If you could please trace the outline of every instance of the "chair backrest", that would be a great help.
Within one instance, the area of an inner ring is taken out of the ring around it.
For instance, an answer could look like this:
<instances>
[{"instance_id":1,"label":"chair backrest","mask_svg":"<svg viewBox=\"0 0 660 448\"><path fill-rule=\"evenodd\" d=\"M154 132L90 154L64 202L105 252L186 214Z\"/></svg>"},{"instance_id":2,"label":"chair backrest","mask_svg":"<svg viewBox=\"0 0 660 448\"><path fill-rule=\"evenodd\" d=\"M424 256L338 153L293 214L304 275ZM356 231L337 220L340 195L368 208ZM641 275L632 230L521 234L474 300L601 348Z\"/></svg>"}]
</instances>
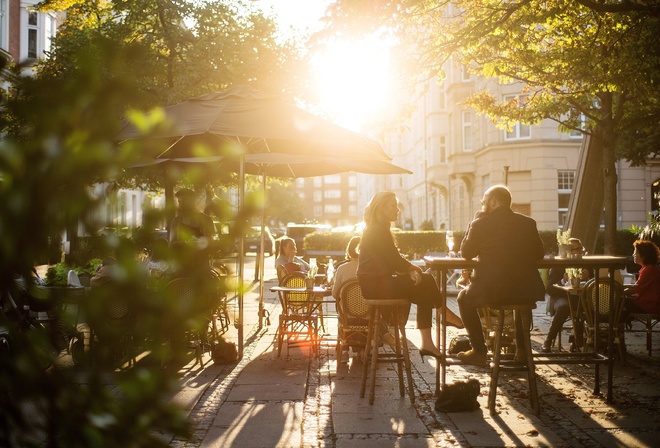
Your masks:
<instances>
[{"instance_id":1,"label":"chair backrest","mask_svg":"<svg viewBox=\"0 0 660 448\"><path fill-rule=\"evenodd\" d=\"M610 278L601 278L597 285L595 279L589 280L585 286L582 297L585 315L590 322L593 322L594 315L597 311L600 317L607 317L612 312L615 324L619 322L620 317L623 307L624 300L623 291L623 287L618 281L614 280L612 311L610 309ZM596 295L598 292L598 310L596 310ZM600 323L607 323L607 320L600 320Z\"/></svg>"},{"instance_id":2,"label":"chair backrest","mask_svg":"<svg viewBox=\"0 0 660 448\"><path fill-rule=\"evenodd\" d=\"M276 269L278 280L278 285L283 286L282 280L286 277L288 273L284 265L278 265L277 267L276 265Z\"/></svg>"},{"instance_id":3,"label":"chair backrest","mask_svg":"<svg viewBox=\"0 0 660 448\"><path fill-rule=\"evenodd\" d=\"M77 273L73 270L68 270L67 282L69 286L76 286L78 287L82 286L81 282Z\"/></svg>"},{"instance_id":4,"label":"chair backrest","mask_svg":"<svg viewBox=\"0 0 660 448\"><path fill-rule=\"evenodd\" d=\"M361 291L359 282L357 278L348 281L341 287L339 300L337 304L338 312L341 320L344 325L350 326L354 319L359 319L366 320L369 316L369 308Z\"/></svg>"},{"instance_id":5,"label":"chair backrest","mask_svg":"<svg viewBox=\"0 0 660 448\"><path fill-rule=\"evenodd\" d=\"M306 287L305 274L301 272L293 272L287 274L282 280L280 286L291 287ZM286 293L290 302L301 301L308 301L308 293Z\"/></svg>"}]
</instances>

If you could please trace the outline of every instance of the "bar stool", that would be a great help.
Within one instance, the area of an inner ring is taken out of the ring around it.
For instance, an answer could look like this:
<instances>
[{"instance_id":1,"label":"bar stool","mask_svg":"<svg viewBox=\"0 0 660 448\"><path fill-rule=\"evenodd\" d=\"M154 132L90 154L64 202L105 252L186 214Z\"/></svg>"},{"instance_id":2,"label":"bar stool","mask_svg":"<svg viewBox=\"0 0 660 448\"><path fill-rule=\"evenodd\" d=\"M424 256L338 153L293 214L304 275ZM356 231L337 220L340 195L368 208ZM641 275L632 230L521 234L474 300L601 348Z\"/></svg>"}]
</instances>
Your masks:
<instances>
[{"instance_id":1,"label":"bar stool","mask_svg":"<svg viewBox=\"0 0 660 448\"><path fill-rule=\"evenodd\" d=\"M495 414L496 393L498 385L499 375L501 367L517 367L516 371L521 367L516 365L520 360L502 359L502 334L504 327L504 310L513 310L515 326L517 332L522 327L524 345L523 349L526 359L526 368L528 376L528 381L529 395L532 408L535 415L539 415L540 409L536 379L535 367L531 345L530 333L531 323L531 311L535 308L535 304L528 304L524 305L514 305L490 306L489 308L500 311L495 330L495 338L493 350L493 360L491 364L491 375L488 399L488 405L491 415ZM517 353L521 353L520 347L516 347Z\"/></svg>"},{"instance_id":2,"label":"bar stool","mask_svg":"<svg viewBox=\"0 0 660 448\"><path fill-rule=\"evenodd\" d=\"M412 405L415 400L409 353L405 329L405 323L400 322L399 313L400 307L410 305L406 299L378 299L372 300L364 298L369 307L370 311L364 362L360 394L361 399L365 397L367 379L369 371L369 363L371 368L371 378L369 404L373 405L375 397L375 388L377 367L380 362L397 362L400 396L404 398L405 392L403 373L403 366L408 379L408 392ZM377 332L382 311L386 310L392 308L395 343L395 353L379 353L378 346L379 338Z\"/></svg>"}]
</instances>

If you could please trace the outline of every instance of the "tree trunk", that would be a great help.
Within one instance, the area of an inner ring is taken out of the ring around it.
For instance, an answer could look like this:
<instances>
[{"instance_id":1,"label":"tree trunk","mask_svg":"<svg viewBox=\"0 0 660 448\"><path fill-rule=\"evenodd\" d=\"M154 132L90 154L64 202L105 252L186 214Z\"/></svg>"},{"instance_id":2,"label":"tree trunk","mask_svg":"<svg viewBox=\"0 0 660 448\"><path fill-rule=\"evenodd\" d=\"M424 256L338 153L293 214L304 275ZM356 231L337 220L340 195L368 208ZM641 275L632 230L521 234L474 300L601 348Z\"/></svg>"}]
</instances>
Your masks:
<instances>
[{"instance_id":1,"label":"tree trunk","mask_svg":"<svg viewBox=\"0 0 660 448\"><path fill-rule=\"evenodd\" d=\"M602 137L602 142L603 162L602 166L604 181L604 253L607 255L615 255L616 243L617 217L617 184L616 161L616 134L614 131L615 127L612 112L612 96L609 92L600 96L604 118L599 123L596 128Z\"/></svg>"}]
</instances>

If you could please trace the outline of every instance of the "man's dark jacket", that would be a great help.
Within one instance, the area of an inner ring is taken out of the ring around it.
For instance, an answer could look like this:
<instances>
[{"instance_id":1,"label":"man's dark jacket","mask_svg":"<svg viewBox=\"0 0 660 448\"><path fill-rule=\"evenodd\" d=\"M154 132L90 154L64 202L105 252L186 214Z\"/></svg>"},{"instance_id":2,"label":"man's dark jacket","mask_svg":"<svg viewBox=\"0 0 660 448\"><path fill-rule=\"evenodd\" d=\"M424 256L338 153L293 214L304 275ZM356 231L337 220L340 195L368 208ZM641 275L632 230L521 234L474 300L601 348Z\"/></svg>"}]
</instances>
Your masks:
<instances>
[{"instance_id":1,"label":"man's dark jacket","mask_svg":"<svg viewBox=\"0 0 660 448\"><path fill-rule=\"evenodd\" d=\"M474 277L466 292L471 303L477 305L520 304L545 300L545 288L535 263L544 257L544 247L533 219L513 211L507 207L499 207L489 214L474 220L469 224L461 246L461 256L467 259L478 258Z\"/></svg>"}]
</instances>

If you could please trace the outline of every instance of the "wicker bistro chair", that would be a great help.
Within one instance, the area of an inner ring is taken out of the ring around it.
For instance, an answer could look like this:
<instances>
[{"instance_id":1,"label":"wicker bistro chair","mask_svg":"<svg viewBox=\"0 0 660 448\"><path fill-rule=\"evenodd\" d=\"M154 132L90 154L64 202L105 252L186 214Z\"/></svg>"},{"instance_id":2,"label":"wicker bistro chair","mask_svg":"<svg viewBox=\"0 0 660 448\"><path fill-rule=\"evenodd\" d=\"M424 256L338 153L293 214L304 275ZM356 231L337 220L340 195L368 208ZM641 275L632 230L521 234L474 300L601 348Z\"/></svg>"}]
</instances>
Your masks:
<instances>
[{"instance_id":1,"label":"wicker bistro chair","mask_svg":"<svg viewBox=\"0 0 660 448\"><path fill-rule=\"evenodd\" d=\"M216 323L217 313L217 306L212 287L199 279L187 278L177 278L168 282L165 286L165 297L169 305L177 311L174 315L179 317L183 316L193 320L183 324L179 321L170 323L163 329L167 332L166 336L177 338L173 343L190 343L195 349L196 362L204 367L203 355L206 351L212 353L214 344L219 336L218 324ZM211 277L208 281L215 281Z\"/></svg>"},{"instance_id":2,"label":"wicker bistro chair","mask_svg":"<svg viewBox=\"0 0 660 448\"><path fill-rule=\"evenodd\" d=\"M654 330L654 328L660 321L660 314L638 313L632 313L628 316L632 321L639 322L644 325L644 329L632 329L631 330L629 326L628 332L646 332L646 347L648 351L648 355L652 357L652 340L653 332L660 332L660 330Z\"/></svg>"},{"instance_id":3,"label":"wicker bistro chair","mask_svg":"<svg viewBox=\"0 0 660 448\"><path fill-rule=\"evenodd\" d=\"M340 290L340 296L337 302L338 322L338 333L336 349L338 363L341 362L341 357L342 349L350 346L364 348L366 345L367 339L369 312L369 308L363 296L360 288L359 281L355 278L345 283Z\"/></svg>"},{"instance_id":4,"label":"wicker bistro chair","mask_svg":"<svg viewBox=\"0 0 660 448\"><path fill-rule=\"evenodd\" d=\"M322 304L322 298L317 298L308 292L281 292L279 294L282 311L279 317L278 333L277 337L278 343L278 357L280 356L283 343L287 341L287 357L291 346L310 343L313 354L318 353L319 337L319 311ZM294 272L285 276L279 286L292 287L305 287L305 275L300 272Z\"/></svg>"},{"instance_id":5,"label":"wicker bistro chair","mask_svg":"<svg viewBox=\"0 0 660 448\"><path fill-rule=\"evenodd\" d=\"M109 359L116 361L127 359L128 366L135 365L136 323L136 310L130 296L121 294L110 285L104 285L95 288L92 298L98 302L99 306L92 308L89 322L90 334L89 341L90 359Z\"/></svg>"},{"instance_id":6,"label":"wicker bistro chair","mask_svg":"<svg viewBox=\"0 0 660 448\"><path fill-rule=\"evenodd\" d=\"M596 327L596 320L598 320L598 328L599 334L605 334L609 329L610 315L613 323L612 329L614 336L614 342L617 346L621 361L625 361L624 325L620 321L624 302L623 289L620 283L613 279L614 287L612 304L610 304L610 279L600 279L598 283L598 289L595 279L590 280L586 285L581 297L582 305L582 310L584 314L586 335L585 350L592 348L597 349L599 341L595 341ZM596 308L596 295L598 292L598 311Z\"/></svg>"}]
</instances>

